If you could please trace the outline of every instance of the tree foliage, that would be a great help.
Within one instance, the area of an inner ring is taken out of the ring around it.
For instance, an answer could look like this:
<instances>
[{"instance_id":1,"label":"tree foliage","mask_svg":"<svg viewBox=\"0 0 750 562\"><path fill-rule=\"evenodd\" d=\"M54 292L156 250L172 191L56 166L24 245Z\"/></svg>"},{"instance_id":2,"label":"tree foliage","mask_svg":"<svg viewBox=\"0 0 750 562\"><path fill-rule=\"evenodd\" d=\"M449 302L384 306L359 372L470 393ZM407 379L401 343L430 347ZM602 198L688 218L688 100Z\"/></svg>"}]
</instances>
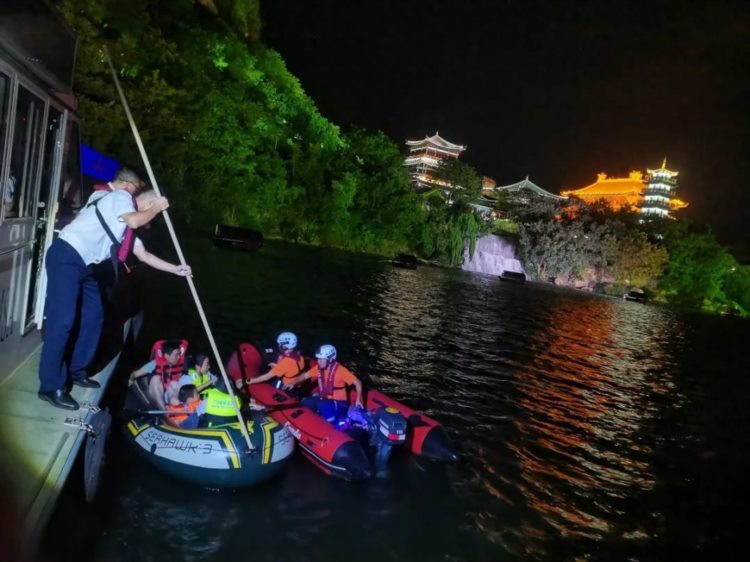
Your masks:
<instances>
[{"instance_id":1,"label":"tree foliage","mask_svg":"<svg viewBox=\"0 0 750 562\"><path fill-rule=\"evenodd\" d=\"M206 228L218 222L260 229L268 236L386 254L415 248L421 242L418 234L426 214L418 197L411 191L398 147L383 134L356 130L346 134L322 115L277 52L262 46L258 0L207 0L168 2L141 0L123 3L112 0L59 0L58 6L79 37L76 85L85 142L125 163L141 161L103 58L102 45L110 52L159 183L170 198L173 212L196 226Z\"/></svg>"},{"instance_id":2,"label":"tree foliage","mask_svg":"<svg viewBox=\"0 0 750 562\"><path fill-rule=\"evenodd\" d=\"M737 267L736 261L726 250L719 245L711 232L687 232L677 238L670 239L669 258L666 272L661 281L661 288L669 301L679 305L704 308L710 310L720 310L729 304L729 299L724 291L724 282Z\"/></svg>"},{"instance_id":3,"label":"tree foliage","mask_svg":"<svg viewBox=\"0 0 750 562\"><path fill-rule=\"evenodd\" d=\"M423 226L420 244L418 248L421 254L427 258L443 262L453 266L460 266L463 260L464 251L468 244L470 257L472 256L478 237L489 231L489 226L464 203L457 203L453 205L442 204L430 208Z\"/></svg>"},{"instance_id":4,"label":"tree foliage","mask_svg":"<svg viewBox=\"0 0 750 562\"><path fill-rule=\"evenodd\" d=\"M436 170L433 173L433 177L442 187L449 205L455 202L471 202L477 199L481 195L482 180L473 167L455 158L448 158L443 160Z\"/></svg>"},{"instance_id":5,"label":"tree foliage","mask_svg":"<svg viewBox=\"0 0 750 562\"><path fill-rule=\"evenodd\" d=\"M527 272L537 279L544 280L561 276L572 279L579 278L589 263L590 246L582 222L565 223L554 219L545 219L532 222L522 223L519 228L519 251Z\"/></svg>"}]
</instances>

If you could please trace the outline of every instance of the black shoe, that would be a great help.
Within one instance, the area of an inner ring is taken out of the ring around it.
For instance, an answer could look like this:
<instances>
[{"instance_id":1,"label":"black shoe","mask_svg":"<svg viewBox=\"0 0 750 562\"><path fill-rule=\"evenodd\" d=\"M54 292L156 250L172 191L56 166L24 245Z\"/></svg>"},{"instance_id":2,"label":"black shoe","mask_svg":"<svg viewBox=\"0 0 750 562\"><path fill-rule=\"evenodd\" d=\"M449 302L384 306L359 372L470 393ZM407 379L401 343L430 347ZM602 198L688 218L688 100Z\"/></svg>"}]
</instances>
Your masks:
<instances>
[{"instance_id":1,"label":"black shoe","mask_svg":"<svg viewBox=\"0 0 750 562\"><path fill-rule=\"evenodd\" d=\"M100 383L92 379L88 378L82 378L80 379L72 379L72 383L73 385L85 388L100 388Z\"/></svg>"},{"instance_id":2,"label":"black shoe","mask_svg":"<svg viewBox=\"0 0 750 562\"><path fill-rule=\"evenodd\" d=\"M38 392L38 397L41 399L46 401L59 408L71 410L79 410L79 404L70 395L67 391L63 389L46 392Z\"/></svg>"}]
</instances>

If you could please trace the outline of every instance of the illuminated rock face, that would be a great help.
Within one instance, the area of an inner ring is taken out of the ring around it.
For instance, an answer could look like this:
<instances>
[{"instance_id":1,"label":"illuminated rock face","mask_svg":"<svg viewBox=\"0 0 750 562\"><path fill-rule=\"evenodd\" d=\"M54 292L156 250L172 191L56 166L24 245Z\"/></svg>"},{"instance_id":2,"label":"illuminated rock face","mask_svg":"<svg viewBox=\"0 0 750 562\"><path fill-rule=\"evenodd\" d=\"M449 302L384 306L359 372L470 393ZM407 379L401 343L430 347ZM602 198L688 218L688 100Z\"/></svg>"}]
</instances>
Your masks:
<instances>
[{"instance_id":1,"label":"illuminated rock face","mask_svg":"<svg viewBox=\"0 0 750 562\"><path fill-rule=\"evenodd\" d=\"M461 269L467 271L499 275L506 271L525 273L521 263L516 257L516 248L513 242L506 238L494 235L489 235L478 239L473 257L469 259L468 244L464 254L464 262Z\"/></svg>"}]
</instances>

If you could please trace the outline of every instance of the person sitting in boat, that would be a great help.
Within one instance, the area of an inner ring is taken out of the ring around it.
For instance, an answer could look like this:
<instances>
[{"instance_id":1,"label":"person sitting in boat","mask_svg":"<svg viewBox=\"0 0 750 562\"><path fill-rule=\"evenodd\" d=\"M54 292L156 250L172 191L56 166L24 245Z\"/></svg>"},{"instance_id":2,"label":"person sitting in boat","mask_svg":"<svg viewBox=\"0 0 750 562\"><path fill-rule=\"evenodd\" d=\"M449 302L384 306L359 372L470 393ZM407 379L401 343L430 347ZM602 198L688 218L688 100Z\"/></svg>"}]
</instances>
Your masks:
<instances>
[{"instance_id":1,"label":"person sitting in boat","mask_svg":"<svg viewBox=\"0 0 750 562\"><path fill-rule=\"evenodd\" d=\"M159 340L152 346L152 355L153 359L135 371L131 373L128 384L132 385L136 380L144 376L149 376L148 387L149 396L156 409L165 410L165 404L179 405L178 395L180 386L179 381L184 369L185 359L188 344L186 340L177 341Z\"/></svg>"},{"instance_id":2,"label":"person sitting in boat","mask_svg":"<svg viewBox=\"0 0 750 562\"><path fill-rule=\"evenodd\" d=\"M279 352L276 363L271 363L271 369L267 372L252 379L246 380L246 384L254 384L271 381L271 384L277 388L283 388L291 385L292 380L303 372L305 366L305 362L301 353L297 350L298 340L297 336L291 332L283 332L277 336L277 343Z\"/></svg>"},{"instance_id":3,"label":"person sitting in boat","mask_svg":"<svg viewBox=\"0 0 750 562\"><path fill-rule=\"evenodd\" d=\"M201 407L202 403L198 389L195 385L187 384L180 387L178 394L178 398L179 404L169 404L165 407L167 411L174 411L175 413L165 415L165 421L170 425L187 429L194 429L198 427L199 423L199 416L203 413Z\"/></svg>"},{"instance_id":4,"label":"person sitting in boat","mask_svg":"<svg viewBox=\"0 0 750 562\"><path fill-rule=\"evenodd\" d=\"M356 392L356 398L355 405L362 407L362 385L360 380L348 369L336 361L337 351L333 345L325 344L316 350L315 356L318 360L317 364L291 381L291 386L295 386L306 380L316 380L318 384L318 394L304 399L302 403L311 409L321 414L323 409L327 412L332 402L335 406L335 412L331 415L336 418L346 416L349 406L347 394L347 385L354 385ZM326 419L332 416L326 415Z\"/></svg>"},{"instance_id":5,"label":"person sitting in boat","mask_svg":"<svg viewBox=\"0 0 750 562\"><path fill-rule=\"evenodd\" d=\"M214 385L205 392L205 398L201 403L198 412L200 416L200 427L213 427L237 421L237 411L241 406L240 398L230 395L222 378L218 378L213 384Z\"/></svg>"},{"instance_id":6,"label":"person sitting in boat","mask_svg":"<svg viewBox=\"0 0 750 562\"><path fill-rule=\"evenodd\" d=\"M210 372L210 358L204 353L198 352L192 355L188 363L189 367L187 373L181 377L179 382L180 388L186 385L194 385L197 389L203 399L205 399L205 390L212 385L217 379L216 375Z\"/></svg>"}]
</instances>

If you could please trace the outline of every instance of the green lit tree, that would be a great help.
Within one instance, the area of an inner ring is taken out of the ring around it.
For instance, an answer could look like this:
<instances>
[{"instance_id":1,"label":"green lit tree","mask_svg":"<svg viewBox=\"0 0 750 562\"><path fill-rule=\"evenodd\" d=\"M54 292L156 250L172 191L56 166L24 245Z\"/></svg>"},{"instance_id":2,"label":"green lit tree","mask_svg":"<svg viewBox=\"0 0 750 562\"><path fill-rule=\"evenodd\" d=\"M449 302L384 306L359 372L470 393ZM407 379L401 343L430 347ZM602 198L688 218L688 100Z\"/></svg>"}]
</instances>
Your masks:
<instances>
[{"instance_id":1,"label":"green lit tree","mask_svg":"<svg viewBox=\"0 0 750 562\"><path fill-rule=\"evenodd\" d=\"M442 161L440 165L433 174L433 178L440 184L440 188L445 192L448 203L451 204L459 201L466 202L471 202L479 198L481 194L482 180L473 167L455 158L449 158Z\"/></svg>"},{"instance_id":2,"label":"green lit tree","mask_svg":"<svg viewBox=\"0 0 750 562\"><path fill-rule=\"evenodd\" d=\"M733 257L719 245L711 232L689 233L669 240L669 259L664 277L661 280L660 287L668 301L678 305L703 308L714 311L725 308L729 300L723 289L724 282L737 264Z\"/></svg>"}]
</instances>

